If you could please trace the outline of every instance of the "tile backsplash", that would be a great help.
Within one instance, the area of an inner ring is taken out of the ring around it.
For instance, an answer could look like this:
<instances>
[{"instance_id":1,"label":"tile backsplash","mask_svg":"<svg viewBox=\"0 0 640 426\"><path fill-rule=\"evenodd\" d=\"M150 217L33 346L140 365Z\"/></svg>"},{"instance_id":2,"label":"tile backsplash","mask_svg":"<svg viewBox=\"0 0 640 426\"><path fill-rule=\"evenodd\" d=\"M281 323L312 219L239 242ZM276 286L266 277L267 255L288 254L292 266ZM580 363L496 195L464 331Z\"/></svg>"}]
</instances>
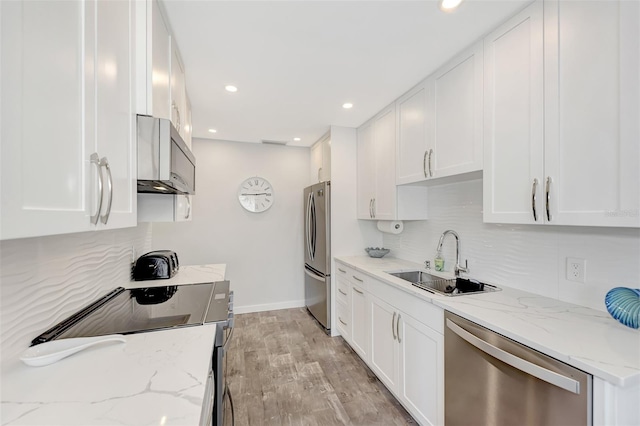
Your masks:
<instances>
[{"instance_id":1,"label":"tile backsplash","mask_svg":"<svg viewBox=\"0 0 640 426\"><path fill-rule=\"evenodd\" d=\"M604 295L613 287L621 286L640 288L640 229L554 226L550 225L537 225L485 224L482 219L482 179L434 186L429 188L429 219L425 221L405 221L403 233L397 235L383 234L384 246L392 250L391 254L396 257L421 263L429 259L433 267L437 243L443 231L453 229L459 234L461 263L468 259L470 276L487 282L519 289L604 311ZM566 280L566 261L568 257L586 259L586 283L577 283ZM444 243L445 270L450 271L455 263L455 246L453 237L447 236Z\"/></svg>"},{"instance_id":2,"label":"tile backsplash","mask_svg":"<svg viewBox=\"0 0 640 426\"><path fill-rule=\"evenodd\" d=\"M116 287L126 285L130 280L130 268L133 249L138 256L151 248L151 225L142 224L135 228L81 233L4 241L0 241L0 322L2 326L0 333L1 356L3 365L27 348L32 339L53 325Z\"/></svg>"}]
</instances>

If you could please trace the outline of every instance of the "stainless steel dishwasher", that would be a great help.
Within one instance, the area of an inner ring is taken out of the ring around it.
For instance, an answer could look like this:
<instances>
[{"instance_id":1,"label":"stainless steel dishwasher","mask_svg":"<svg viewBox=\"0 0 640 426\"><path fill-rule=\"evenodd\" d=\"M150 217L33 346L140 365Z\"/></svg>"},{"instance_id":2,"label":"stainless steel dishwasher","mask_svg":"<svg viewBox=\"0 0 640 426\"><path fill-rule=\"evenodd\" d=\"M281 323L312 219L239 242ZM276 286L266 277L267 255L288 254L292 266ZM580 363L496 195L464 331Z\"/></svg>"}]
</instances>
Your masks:
<instances>
[{"instance_id":1,"label":"stainless steel dishwasher","mask_svg":"<svg viewBox=\"0 0 640 426\"><path fill-rule=\"evenodd\" d=\"M449 312L445 312L445 422L446 426L469 425L563 425L592 425L592 376L586 373L507 338Z\"/></svg>"}]
</instances>

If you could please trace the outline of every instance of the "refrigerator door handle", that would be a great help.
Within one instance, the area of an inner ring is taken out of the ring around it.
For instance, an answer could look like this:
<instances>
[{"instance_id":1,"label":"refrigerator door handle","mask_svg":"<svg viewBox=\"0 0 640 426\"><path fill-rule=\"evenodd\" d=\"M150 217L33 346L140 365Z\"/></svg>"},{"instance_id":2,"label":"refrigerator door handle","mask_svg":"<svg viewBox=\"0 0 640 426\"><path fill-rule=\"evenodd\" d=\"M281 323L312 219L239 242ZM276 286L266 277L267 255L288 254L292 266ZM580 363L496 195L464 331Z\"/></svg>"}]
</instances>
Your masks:
<instances>
[{"instance_id":1,"label":"refrigerator door handle","mask_svg":"<svg viewBox=\"0 0 640 426\"><path fill-rule=\"evenodd\" d=\"M325 278L310 271L309 269L305 268L305 274L314 279L323 282L325 282Z\"/></svg>"},{"instance_id":2,"label":"refrigerator door handle","mask_svg":"<svg viewBox=\"0 0 640 426\"><path fill-rule=\"evenodd\" d=\"M311 192L310 196L310 218L311 216L310 225L310 231L311 235L310 244L310 256L312 262L315 258L316 249L317 225L316 210L315 203L315 197L313 192Z\"/></svg>"},{"instance_id":3,"label":"refrigerator door handle","mask_svg":"<svg viewBox=\"0 0 640 426\"><path fill-rule=\"evenodd\" d=\"M312 260L311 247L311 231L310 233L311 225L311 201L312 193L308 193L306 211L305 222L306 244L307 253L310 260Z\"/></svg>"}]
</instances>

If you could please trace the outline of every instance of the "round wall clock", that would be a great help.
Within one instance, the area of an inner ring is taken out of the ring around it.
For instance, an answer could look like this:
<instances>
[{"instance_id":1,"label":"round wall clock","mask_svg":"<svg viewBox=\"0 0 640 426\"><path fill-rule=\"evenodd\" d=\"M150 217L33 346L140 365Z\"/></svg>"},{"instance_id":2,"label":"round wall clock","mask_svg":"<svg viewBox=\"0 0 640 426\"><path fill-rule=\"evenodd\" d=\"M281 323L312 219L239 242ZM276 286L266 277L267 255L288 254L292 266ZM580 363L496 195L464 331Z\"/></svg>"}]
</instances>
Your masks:
<instances>
[{"instance_id":1,"label":"round wall clock","mask_svg":"<svg viewBox=\"0 0 640 426\"><path fill-rule=\"evenodd\" d=\"M271 207L274 201L274 193L271 184L266 179L259 177L250 177L242 182L238 191L238 199L241 205L248 211L257 213L265 211Z\"/></svg>"}]
</instances>

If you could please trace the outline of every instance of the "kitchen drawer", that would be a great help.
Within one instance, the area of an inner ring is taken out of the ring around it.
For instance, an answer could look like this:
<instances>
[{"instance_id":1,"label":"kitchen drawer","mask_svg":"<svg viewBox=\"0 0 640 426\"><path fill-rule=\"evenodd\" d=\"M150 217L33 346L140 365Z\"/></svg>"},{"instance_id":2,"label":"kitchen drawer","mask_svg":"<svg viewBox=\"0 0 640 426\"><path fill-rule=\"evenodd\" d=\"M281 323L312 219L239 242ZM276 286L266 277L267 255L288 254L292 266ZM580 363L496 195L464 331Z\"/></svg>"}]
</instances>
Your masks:
<instances>
[{"instance_id":1,"label":"kitchen drawer","mask_svg":"<svg viewBox=\"0 0 640 426\"><path fill-rule=\"evenodd\" d=\"M350 306L350 293L349 289L350 285L346 277L338 276L336 280L337 286L336 300L341 303L343 303L348 306Z\"/></svg>"},{"instance_id":2,"label":"kitchen drawer","mask_svg":"<svg viewBox=\"0 0 640 426\"><path fill-rule=\"evenodd\" d=\"M366 274L362 273L351 267L339 262L336 262L336 277L344 277L350 282L359 286L366 288L366 283L368 279Z\"/></svg>"},{"instance_id":3,"label":"kitchen drawer","mask_svg":"<svg viewBox=\"0 0 640 426\"><path fill-rule=\"evenodd\" d=\"M396 307L432 329L440 334L444 334L444 313L443 309L428 302L396 288L392 285L378 280L369 279L369 289L370 293Z\"/></svg>"},{"instance_id":4,"label":"kitchen drawer","mask_svg":"<svg viewBox=\"0 0 640 426\"><path fill-rule=\"evenodd\" d=\"M336 305L336 325L340 333L347 342L351 342L350 312L348 307L349 306L343 303L339 302Z\"/></svg>"}]
</instances>

